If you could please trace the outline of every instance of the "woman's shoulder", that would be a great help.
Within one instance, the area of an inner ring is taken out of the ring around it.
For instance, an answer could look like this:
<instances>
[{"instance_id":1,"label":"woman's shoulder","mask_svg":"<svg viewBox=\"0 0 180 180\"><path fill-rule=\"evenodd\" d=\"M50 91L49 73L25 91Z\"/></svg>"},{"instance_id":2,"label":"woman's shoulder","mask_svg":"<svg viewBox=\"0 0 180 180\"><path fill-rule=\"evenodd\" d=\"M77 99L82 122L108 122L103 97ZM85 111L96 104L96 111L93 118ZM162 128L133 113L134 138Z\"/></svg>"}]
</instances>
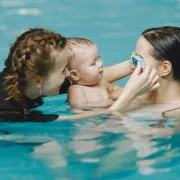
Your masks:
<instances>
[{"instance_id":1,"label":"woman's shoulder","mask_svg":"<svg viewBox=\"0 0 180 180\"><path fill-rule=\"evenodd\" d=\"M26 98L25 104L26 102L26 107L23 107L25 106L16 102L11 99L12 100L6 100L4 95L2 94L0 94L0 120L10 121L14 120L19 121L24 121L25 118L28 113L28 111L26 115L25 109L29 110L37 107L42 105L43 103L43 101L41 97L38 98L33 100L27 99Z\"/></svg>"},{"instance_id":2,"label":"woman's shoulder","mask_svg":"<svg viewBox=\"0 0 180 180\"><path fill-rule=\"evenodd\" d=\"M23 109L18 106L14 103L13 104L12 100L6 100L6 97L5 96L1 91L0 96L0 120L13 120L18 118L22 118L24 113L23 114Z\"/></svg>"},{"instance_id":3,"label":"woman's shoulder","mask_svg":"<svg viewBox=\"0 0 180 180\"><path fill-rule=\"evenodd\" d=\"M160 113L163 119L164 118L173 118L177 116L180 116L180 103L172 103L170 104L147 104L142 106L138 106L138 108L133 112L139 112L143 114L143 113L147 112Z\"/></svg>"},{"instance_id":4,"label":"woman's shoulder","mask_svg":"<svg viewBox=\"0 0 180 180\"><path fill-rule=\"evenodd\" d=\"M67 79L66 78L63 84L62 83L60 90L59 89L59 94L63 94L67 93L70 86L71 86L71 82Z\"/></svg>"},{"instance_id":5,"label":"woman's shoulder","mask_svg":"<svg viewBox=\"0 0 180 180\"><path fill-rule=\"evenodd\" d=\"M163 112L162 113L163 117L168 118L180 117L180 104L176 104L174 107L170 106L169 107L168 109Z\"/></svg>"},{"instance_id":6,"label":"woman's shoulder","mask_svg":"<svg viewBox=\"0 0 180 180\"><path fill-rule=\"evenodd\" d=\"M4 91L3 92L4 87L5 89L3 81L4 75L4 71L0 72L0 120L10 120L20 118L20 119L24 118L25 112L24 114L24 109L30 109L34 108L43 104L43 101L41 97L37 97L39 98L33 100L26 97L24 97L25 107L23 103L17 103L15 100L11 99L8 100L6 95Z\"/></svg>"}]
</instances>

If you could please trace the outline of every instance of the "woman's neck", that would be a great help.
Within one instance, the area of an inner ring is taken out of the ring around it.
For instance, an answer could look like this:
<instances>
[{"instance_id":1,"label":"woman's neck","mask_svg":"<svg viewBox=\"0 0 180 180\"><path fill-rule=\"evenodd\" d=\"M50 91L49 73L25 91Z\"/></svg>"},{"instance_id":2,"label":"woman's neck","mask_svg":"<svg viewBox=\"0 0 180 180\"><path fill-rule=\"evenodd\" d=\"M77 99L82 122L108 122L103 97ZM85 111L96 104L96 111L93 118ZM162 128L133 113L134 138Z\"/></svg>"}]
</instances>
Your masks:
<instances>
[{"instance_id":1,"label":"woman's neck","mask_svg":"<svg viewBox=\"0 0 180 180\"><path fill-rule=\"evenodd\" d=\"M154 104L165 104L176 103L180 102L180 84L177 82L173 81L169 81L162 79L160 82L160 87L151 94L150 101Z\"/></svg>"},{"instance_id":2,"label":"woman's neck","mask_svg":"<svg viewBox=\"0 0 180 180\"><path fill-rule=\"evenodd\" d=\"M27 83L26 83L25 87L21 88L22 93L28 98L31 99L35 99L40 96L40 95L37 89L34 85L33 83L29 82Z\"/></svg>"}]
</instances>

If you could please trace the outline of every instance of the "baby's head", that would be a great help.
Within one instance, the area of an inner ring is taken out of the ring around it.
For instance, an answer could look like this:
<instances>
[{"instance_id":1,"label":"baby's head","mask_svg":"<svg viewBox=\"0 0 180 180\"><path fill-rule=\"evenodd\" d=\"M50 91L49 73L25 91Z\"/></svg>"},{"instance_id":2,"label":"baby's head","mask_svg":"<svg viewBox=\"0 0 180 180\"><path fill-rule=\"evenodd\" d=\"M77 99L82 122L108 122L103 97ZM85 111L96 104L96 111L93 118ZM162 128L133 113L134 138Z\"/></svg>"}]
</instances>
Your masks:
<instances>
[{"instance_id":1,"label":"baby's head","mask_svg":"<svg viewBox=\"0 0 180 180\"><path fill-rule=\"evenodd\" d=\"M70 78L74 84L89 86L97 84L101 79L103 75L103 64L99 56L98 55L98 49L95 44L91 41L87 39L83 38L68 38L67 41L67 47L69 48L70 52L69 63L68 68L70 72Z\"/></svg>"}]
</instances>

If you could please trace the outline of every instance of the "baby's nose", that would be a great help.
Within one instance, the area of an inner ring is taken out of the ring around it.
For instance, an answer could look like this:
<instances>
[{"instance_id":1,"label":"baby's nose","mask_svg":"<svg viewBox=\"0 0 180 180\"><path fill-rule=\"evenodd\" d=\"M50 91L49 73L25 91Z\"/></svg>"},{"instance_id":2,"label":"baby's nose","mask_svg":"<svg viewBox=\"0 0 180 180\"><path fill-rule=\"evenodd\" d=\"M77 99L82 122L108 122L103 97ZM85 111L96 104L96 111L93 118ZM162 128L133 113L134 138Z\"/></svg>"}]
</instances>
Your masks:
<instances>
[{"instance_id":1,"label":"baby's nose","mask_svg":"<svg viewBox=\"0 0 180 180\"><path fill-rule=\"evenodd\" d=\"M99 60L99 67L102 68L103 68L103 64L102 60Z\"/></svg>"}]
</instances>

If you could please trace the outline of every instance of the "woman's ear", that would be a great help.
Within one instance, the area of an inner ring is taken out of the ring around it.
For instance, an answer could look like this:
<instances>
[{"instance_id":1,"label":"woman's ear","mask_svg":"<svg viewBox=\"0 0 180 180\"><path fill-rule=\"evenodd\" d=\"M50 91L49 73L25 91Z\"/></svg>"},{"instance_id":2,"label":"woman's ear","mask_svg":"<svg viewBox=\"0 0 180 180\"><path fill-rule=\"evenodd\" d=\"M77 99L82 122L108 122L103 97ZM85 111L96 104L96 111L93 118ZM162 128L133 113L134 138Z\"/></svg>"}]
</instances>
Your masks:
<instances>
[{"instance_id":1,"label":"woman's ear","mask_svg":"<svg viewBox=\"0 0 180 180\"><path fill-rule=\"evenodd\" d=\"M34 85L36 88L40 89L42 86L43 78L37 75L35 75L30 72L26 72L25 76L27 81L31 81Z\"/></svg>"},{"instance_id":2,"label":"woman's ear","mask_svg":"<svg viewBox=\"0 0 180 180\"><path fill-rule=\"evenodd\" d=\"M42 89L43 84L42 86L43 79L39 76L37 76L32 78L31 79L32 83L34 84L37 89Z\"/></svg>"},{"instance_id":3,"label":"woman's ear","mask_svg":"<svg viewBox=\"0 0 180 180\"><path fill-rule=\"evenodd\" d=\"M80 80L80 76L78 72L76 70L72 70L68 73L70 73L70 77L72 81L76 82Z\"/></svg>"},{"instance_id":4,"label":"woman's ear","mask_svg":"<svg viewBox=\"0 0 180 180\"><path fill-rule=\"evenodd\" d=\"M159 66L158 68L157 66L157 69L159 73L160 76L168 76L172 71L172 65L170 61L163 61Z\"/></svg>"}]
</instances>

